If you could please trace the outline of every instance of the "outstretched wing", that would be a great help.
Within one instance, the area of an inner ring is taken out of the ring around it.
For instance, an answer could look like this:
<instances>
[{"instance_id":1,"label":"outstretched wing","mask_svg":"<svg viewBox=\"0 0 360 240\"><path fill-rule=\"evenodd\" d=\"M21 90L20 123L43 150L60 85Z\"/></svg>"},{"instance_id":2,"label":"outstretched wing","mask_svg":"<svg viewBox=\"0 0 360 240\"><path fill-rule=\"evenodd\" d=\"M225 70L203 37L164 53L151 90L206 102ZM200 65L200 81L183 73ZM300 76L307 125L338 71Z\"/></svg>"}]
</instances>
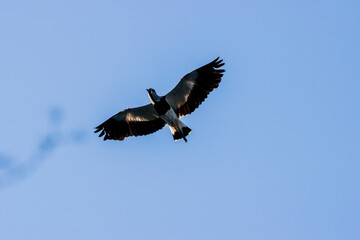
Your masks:
<instances>
[{"instance_id":1,"label":"outstretched wing","mask_svg":"<svg viewBox=\"0 0 360 240\"><path fill-rule=\"evenodd\" d=\"M163 128L166 124L157 114L155 109L152 104L149 104L144 106L135 108L131 108L124 110L113 116L97 127L95 133L101 131L99 137L104 136L104 141L108 139L121 141L125 138L131 136L138 136L150 134L159 130Z\"/></svg>"},{"instance_id":2,"label":"outstretched wing","mask_svg":"<svg viewBox=\"0 0 360 240\"><path fill-rule=\"evenodd\" d=\"M193 112L207 97L210 92L214 89L218 87L221 80L222 74L225 70L219 68L224 65L223 60L219 60L219 57L213 61L208 64L193 71L184 76L176 86L174 89L173 89L166 95L166 99L170 105L175 111L179 117L184 116Z\"/></svg>"}]
</instances>

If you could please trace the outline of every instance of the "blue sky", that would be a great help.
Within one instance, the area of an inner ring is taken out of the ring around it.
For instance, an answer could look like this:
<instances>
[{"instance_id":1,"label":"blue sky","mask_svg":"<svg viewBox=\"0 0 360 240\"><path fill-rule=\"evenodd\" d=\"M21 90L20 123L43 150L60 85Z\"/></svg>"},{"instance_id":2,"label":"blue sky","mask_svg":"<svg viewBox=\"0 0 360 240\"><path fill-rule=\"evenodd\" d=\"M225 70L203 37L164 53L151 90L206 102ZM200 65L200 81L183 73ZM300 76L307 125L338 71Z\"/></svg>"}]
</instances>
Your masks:
<instances>
[{"instance_id":1,"label":"blue sky","mask_svg":"<svg viewBox=\"0 0 360 240\"><path fill-rule=\"evenodd\" d=\"M355 239L359 237L360 209L360 162L360 41L359 18L360 5L358 1L258 1L4 1L0 3L0 106L1 110L0 167L0 239L14 240L21 239L157 239L300 239ZM164 94L172 88L183 75L211 61L219 55L224 59L226 72L221 84L197 111L183 119L192 130L188 143L173 141L169 128L141 138L129 138L122 142L102 141L92 132L94 127L122 109L139 106L149 102L145 89L151 87Z\"/></svg>"}]
</instances>

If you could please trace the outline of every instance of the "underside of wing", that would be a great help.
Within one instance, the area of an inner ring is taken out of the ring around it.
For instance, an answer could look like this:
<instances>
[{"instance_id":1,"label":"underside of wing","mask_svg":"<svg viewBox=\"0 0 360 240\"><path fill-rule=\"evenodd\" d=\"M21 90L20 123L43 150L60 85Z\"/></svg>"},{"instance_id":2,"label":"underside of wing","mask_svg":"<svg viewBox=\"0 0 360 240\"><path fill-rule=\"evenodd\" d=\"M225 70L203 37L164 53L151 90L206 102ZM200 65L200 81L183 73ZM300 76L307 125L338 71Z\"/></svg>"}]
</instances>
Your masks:
<instances>
[{"instance_id":1,"label":"underside of wing","mask_svg":"<svg viewBox=\"0 0 360 240\"><path fill-rule=\"evenodd\" d=\"M125 138L131 136L138 136L150 134L155 132L163 128L166 124L157 114L155 109L152 104L149 104L144 106L135 108L131 108L124 110L113 116L97 127L96 128L95 133L100 132L99 138L100 137L104 136L104 140L117 140L121 141Z\"/></svg>"},{"instance_id":2,"label":"underside of wing","mask_svg":"<svg viewBox=\"0 0 360 240\"><path fill-rule=\"evenodd\" d=\"M176 87L169 92L166 96L167 101L176 112L179 117L189 114L195 110L207 97L212 90L218 87L222 77L225 70L219 68L224 65L223 60L219 60L219 57L213 61L208 64L193 71L184 76L176 86Z\"/></svg>"}]
</instances>

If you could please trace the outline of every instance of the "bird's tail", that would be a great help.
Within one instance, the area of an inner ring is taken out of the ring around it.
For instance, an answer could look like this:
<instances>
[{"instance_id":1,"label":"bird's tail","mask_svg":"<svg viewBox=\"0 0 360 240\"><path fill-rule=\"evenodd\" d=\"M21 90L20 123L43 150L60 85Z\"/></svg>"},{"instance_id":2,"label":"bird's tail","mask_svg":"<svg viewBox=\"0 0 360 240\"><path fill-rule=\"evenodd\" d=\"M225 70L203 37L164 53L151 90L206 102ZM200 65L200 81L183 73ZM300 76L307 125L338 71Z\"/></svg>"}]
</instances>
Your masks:
<instances>
[{"instance_id":1,"label":"bird's tail","mask_svg":"<svg viewBox=\"0 0 360 240\"><path fill-rule=\"evenodd\" d=\"M192 130L183 123L182 121L178 120L176 125L170 126L170 129L173 136L173 139L176 141L182 139L184 139L185 142L187 142L186 136L188 136Z\"/></svg>"}]
</instances>

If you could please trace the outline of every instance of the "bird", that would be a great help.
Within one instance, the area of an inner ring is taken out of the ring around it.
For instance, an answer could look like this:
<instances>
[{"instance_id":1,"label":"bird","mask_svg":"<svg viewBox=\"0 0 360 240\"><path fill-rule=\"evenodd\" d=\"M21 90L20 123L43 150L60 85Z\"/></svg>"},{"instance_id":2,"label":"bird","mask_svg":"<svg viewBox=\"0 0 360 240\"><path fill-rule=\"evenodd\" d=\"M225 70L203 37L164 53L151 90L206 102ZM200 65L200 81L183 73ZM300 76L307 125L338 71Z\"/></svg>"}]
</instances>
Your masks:
<instances>
[{"instance_id":1,"label":"bird","mask_svg":"<svg viewBox=\"0 0 360 240\"><path fill-rule=\"evenodd\" d=\"M130 136L141 136L153 133L168 125L175 141L183 139L187 143L187 137L192 130L179 119L191 113L200 106L207 97L211 91L218 87L222 79L223 74L225 70L219 68L224 65L223 60L218 57L215 60L185 75L172 90L163 96L159 96L153 88L146 89L151 103L140 107L132 108L128 108L114 115L104 122L95 128L95 133L100 132L99 137L104 137L103 140L117 140L121 141Z\"/></svg>"}]
</instances>

